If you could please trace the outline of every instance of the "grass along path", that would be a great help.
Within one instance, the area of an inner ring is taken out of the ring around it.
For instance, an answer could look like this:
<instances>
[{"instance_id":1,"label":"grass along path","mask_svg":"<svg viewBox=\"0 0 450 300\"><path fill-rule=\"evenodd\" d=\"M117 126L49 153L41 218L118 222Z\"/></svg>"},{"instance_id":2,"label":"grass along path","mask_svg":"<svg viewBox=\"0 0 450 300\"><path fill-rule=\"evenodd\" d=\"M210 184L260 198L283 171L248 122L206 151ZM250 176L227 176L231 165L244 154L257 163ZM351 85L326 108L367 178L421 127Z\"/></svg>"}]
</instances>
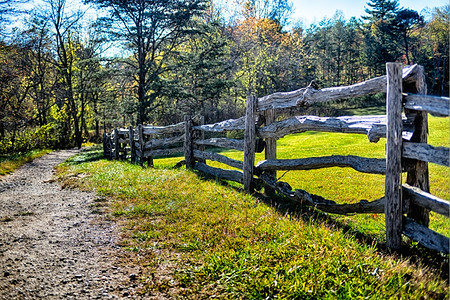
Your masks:
<instances>
[{"instance_id":1,"label":"grass along path","mask_svg":"<svg viewBox=\"0 0 450 300\"><path fill-rule=\"evenodd\" d=\"M35 159L41 157L46 154L51 152L51 150L34 150L36 151L31 151L24 154L20 154L0 156L0 181L2 176L11 173L23 165L34 160Z\"/></svg>"},{"instance_id":2,"label":"grass along path","mask_svg":"<svg viewBox=\"0 0 450 300\"><path fill-rule=\"evenodd\" d=\"M180 169L169 169L179 158L169 158L155 161L156 169L145 169L127 162L101 160L101 150L93 150L69 160L58 169L63 184L95 191L109 200L110 216L122 226L121 245L139 256L136 262L146 270L140 279L146 287L140 292L149 295L163 295L170 298L273 299L355 299L364 298L395 299L448 298L448 256L424 251L421 257L389 255L378 247L376 240L360 241L358 227L378 223L379 216L369 216L369 221L359 219L361 215L349 217L325 216L307 208L297 209L294 214L282 209L290 204L280 201L267 203L214 180L207 180L197 173ZM336 169L328 169L329 177L323 178L323 174L309 175L296 175L290 172L283 178L297 188L320 175L322 187L316 181L312 184L321 194L329 193L331 199L370 199L383 191L372 191L379 185L371 178L363 182L352 173L335 174ZM287 150L279 146L281 158L295 151L295 157L325 153L325 147L317 147L316 153L303 147L313 147L318 135L307 134L297 135L280 140L279 144L294 148ZM379 156L378 152L359 150L358 143L352 140L344 142L339 137L335 142L324 136L328 145L339 146L355 154L369 153L371 157ZM354 180L370 192L363 192L358 188L348 187L348 180ZM351 224L352 230L341 230L344 222ZM333 181L342 181L338 189ZM384 148L382 144L369 145ZM309 143L297 139L310 139ZM303 146L290 146L295 142ZM307 186L306 191L316 192ZM383 236L375 233L375 238ZM233 152L227 152L233 158Z\"/></svg>"}]
</instances>

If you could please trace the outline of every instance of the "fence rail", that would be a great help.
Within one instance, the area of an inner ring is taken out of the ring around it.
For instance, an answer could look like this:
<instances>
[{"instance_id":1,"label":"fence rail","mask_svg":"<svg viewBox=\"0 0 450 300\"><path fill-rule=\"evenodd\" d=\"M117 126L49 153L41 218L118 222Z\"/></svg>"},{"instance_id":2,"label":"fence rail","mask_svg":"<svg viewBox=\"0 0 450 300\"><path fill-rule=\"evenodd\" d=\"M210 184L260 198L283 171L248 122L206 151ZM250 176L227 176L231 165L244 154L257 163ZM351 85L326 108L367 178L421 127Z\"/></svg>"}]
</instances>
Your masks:
<instances>
[{"instance_id":1,"label":"fence rail","mask_svg":"<svg viewBox=\"0 0 450 300\"><path fill-rule=\"evenodd\" d=\"M385 116L363 116L327 117L305 116L297 116L280 121L271 123L270 125L259 128L257 133L260 138L273 138L278 139L290 134L301 133L307 131L333 132L346 133L366 134L371 142L377 142L380 138L385 137L386 129L386 120Z\"/></svg>"},{"instance_id":2,"label":"fence rail","mask_svg":"<svg viewBox=\"0 0 450 300\"><path fill-rule=\"evenodd\" d=\"M200 140L194 140L194 144L198 146L211 146L224 148L237 150L240 151L244 151L244 140L231 139L227 138L210 138L212 139Z\"/></svg>"},{"instance_id":3,"label":"fence rail","mask_svg":"<svg viewBox=\"0 0 450 300\"><path fill-rule=\"evenodd\" d=\"M440 214L447 217L450 210L450 205L449 201L444 200L434 196L433 195L423 191L419 188L413 187L407 184L402 185L403 194L406 200L408 200L415 204L419 205L429 210Z\"/></svg>"},{"instance_id":4,"label":"fence rail","mask_svg":"<svg viewBox=\"0 0 450 300\"><path fill-rule=\"evenodd\" d=\"M386 166L385 159L380 159L360 157L351 155L346 156L337 155L296 159L288 159L266 160L259 162L255 168L260 172L275 170L309 170L333 167L350 167L360 172L375 174L385 174Z\"/></svg>"},{"instance_id":5,"label":"fence rail","mask_svg":"<svg viewBox=\"0 0 450 300\"><path fill-rule=\"evenodd\" d=\"M449 107L450 98L446 97L440 97L423 95L409 94L404 94L405 105L404 107L408 109L420 111L424 111L428 112L433 115L438 116L449 116L450 105Z\"/></svg>"},{"instance_id":6,"label":"fence rail","mask_svg":"<svg viewBox=\"0 0 450 300\"><path fill-rule=\"evenodd\" d=\"M159 156L170 155L184 152L185 130L185 123L182 122L177 124L168 126L145 126L139 125L135 128L129 127L128 129L120 128L116 129L110 134L104 134L103 138L104 152L105 156L111 159L125 159L129 156L132 162L136 162L142 165L146 161L149 167L153 165L153 156Z\"/></svg>"},{"instance_id":7,"label":"fence rail","mask_svg":"<svg viewBox=\"0 0 450 300\"><path fill-rule=\"evenodd\" d=\"M428 162L449 166L449 148L427 145L427 112L439 116L449 116L449 98L427 96L422 67L416 65L403 68L400 64L387 63L387 75L350 86L316 89L314 84L292 92L272 94L258 99L253 96L248 96L245 116L212 124L203 124L203 119L186 116L184 122L168 126L139 126L126 129L121 128L103 136L104 154L107 158L122 159L130 157L133 162L147 162L148 166L153 166L153 156L183 153L186 166L225 180L235 181L244 185L244 189L249 192L263 184L267 193L276 191L292 199L330 213L342 214L357 213L385 213L387 247L400 250L402 233L432 249L448 253L449 239L428 229L429 211L449 217L449 201L437 198L429 193ZM276 180L276 172L280 170L309 170L330 167L350 167L360 172L375 174L385 174L385 197L371 201L364 199L357 203L340 204L300 189L293 190L288 183ZM376 159L350 155L344 156L338 155L292 159L276 159L276 140L287 135L306 131L316 131L366 134L370 142L378 142L380 138L387 138L386 159ZM316 103L349 98L386 91L387 114L383 116L358 116L336 117L297 116L277 121L277 113L286 109ZM204 149L209 146L243 151L242 162ZM244 131L244 140L221 137L205 138L205 133L225 133L229 131ZM206 161L216 161L238 170L223 169L208 166ZM255 163L255 153L265 151L265 160ZM401 183L403 171L408 173L406 183Z\"/></svg>"}]
</instances>

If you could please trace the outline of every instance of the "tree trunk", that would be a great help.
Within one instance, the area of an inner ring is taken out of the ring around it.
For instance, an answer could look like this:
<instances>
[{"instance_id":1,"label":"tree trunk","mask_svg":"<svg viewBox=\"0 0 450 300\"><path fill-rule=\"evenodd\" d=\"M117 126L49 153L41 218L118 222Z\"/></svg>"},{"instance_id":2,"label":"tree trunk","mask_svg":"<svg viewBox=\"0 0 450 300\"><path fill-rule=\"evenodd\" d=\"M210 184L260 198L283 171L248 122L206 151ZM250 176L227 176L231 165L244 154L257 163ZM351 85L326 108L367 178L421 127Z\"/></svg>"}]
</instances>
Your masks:
<instances>
[{"instance_id":1,"label":"tree trunk","mask_svg":"<svg viewBox=\"0 0 450 300\"><path fill-rule=\"evenodd\" d=\"M146 102L146 71L145 63L146 61L146 51L143 49L144 45L143 37L139 36L139 34L142 29L141 27L137 26L138 34L138 38L137 42L138 46L138 109L137 124L143 124L147 121L146 110L147 105Z\"/></svg>"},{"instance_id":2,"label":"tree trunk","mask_svg":"<svg viewBox=\"0 0 450 300\"><path fill-rule=\"evenodd\" d=\"M0 139L3 139L5 135L5 131L4 122L0 122Z\"/></svg>"},{"instance_id":3,"label":"tree trunk","mask_svg":"<svg viewBox=\"0 0 450 300\"><path fill-rule=\"evenodd\" d=\"M406 33L404 34L405 50L405 54L407 61L407 65L410 65L411 63L409 57L409 48L408 41Z\"/></svg>"},{"instance_id":4,"label":"tree trunk","mask_svg":"<svg viewBox=\"0 0 450 300\"><path fill-rule=\"evenodd\" d=\"M98 141L100 137L100 127L99 122L100 124L98 117L98 103L97 105L98 99L98 95L96 94L94 94L93 101L93 107L95 119L95 140Z\"/></svg>"}]
</instances>

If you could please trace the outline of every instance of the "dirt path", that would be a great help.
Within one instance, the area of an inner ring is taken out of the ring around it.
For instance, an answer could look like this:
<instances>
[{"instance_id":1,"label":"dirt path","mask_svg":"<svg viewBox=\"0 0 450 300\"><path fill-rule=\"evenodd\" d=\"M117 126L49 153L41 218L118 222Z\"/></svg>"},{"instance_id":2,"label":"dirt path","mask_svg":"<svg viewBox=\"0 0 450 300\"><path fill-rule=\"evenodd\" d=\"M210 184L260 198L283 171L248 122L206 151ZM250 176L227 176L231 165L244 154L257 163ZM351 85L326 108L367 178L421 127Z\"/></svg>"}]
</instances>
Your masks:
<instances>
[{"instance_id":1,"label":"dirt path","mask_svg":"<svg viewBox=\"0 0 450 300\"><path fill-rule=\"evenodd\" d=\"M137 298L136 290L138 285L139 270L126 266L117 258L126 255L116 244L116 233L113 223L94 213L91 207L100 201L94 194L68 189L62 189L58 183L52 181L55 166L78 152L74 150L53 152L26 165L0 181L0 299L102 299Z\"/></svg>"}]
</instances>

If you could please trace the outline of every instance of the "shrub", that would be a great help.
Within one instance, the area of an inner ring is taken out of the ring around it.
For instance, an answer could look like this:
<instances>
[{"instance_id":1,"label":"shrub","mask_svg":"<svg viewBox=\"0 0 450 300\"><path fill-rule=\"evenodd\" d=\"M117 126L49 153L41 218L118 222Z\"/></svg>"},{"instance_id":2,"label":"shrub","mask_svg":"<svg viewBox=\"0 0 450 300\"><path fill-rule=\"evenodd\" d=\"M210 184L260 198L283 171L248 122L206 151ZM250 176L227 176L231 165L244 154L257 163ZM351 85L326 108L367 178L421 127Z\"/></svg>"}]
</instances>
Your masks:
<instances>
[{"instance_id":1,"label":"shrub","mask_svg":"<svg viewBox=\"0 0 450 300\"><path fill-rule=\"evenodd\" d=\"M54 149L58 148L58 143L59 145L58 138L57 127L55 123L50 123L48 124L40 127L36 129L34 133L33 138L35 145L34 149L35 148L42 149Z\"/></svg>"},{"instance_id":2,"label":"shrub","mask_svg":"<svg viewBox=\"0 0 450 300\"><path fill-rule=\"evenodd\" d=\"M36 128L29 128L14 132L16 133L11 132L7 133L0 141L0 154L12 154L23 153L37 149L54 149L72 147L73 145L73 140L70 134L64 134L61 126L54 123L50 123Z\"/></svg>"}]
</instances>

